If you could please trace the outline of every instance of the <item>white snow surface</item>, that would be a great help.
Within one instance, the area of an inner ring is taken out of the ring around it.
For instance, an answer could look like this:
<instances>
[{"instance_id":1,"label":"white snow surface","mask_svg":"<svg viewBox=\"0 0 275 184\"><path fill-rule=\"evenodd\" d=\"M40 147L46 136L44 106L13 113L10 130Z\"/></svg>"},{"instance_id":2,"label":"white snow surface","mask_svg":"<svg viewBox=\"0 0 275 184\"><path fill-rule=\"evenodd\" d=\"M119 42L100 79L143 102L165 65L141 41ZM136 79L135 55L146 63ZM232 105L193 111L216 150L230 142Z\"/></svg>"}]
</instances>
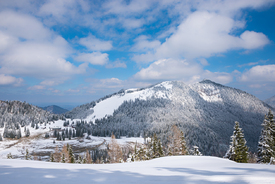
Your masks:
<instances>
[{"instance_id":1,"label":"white snow surface","mask_svg":"<svg viewBox=\"0 0 275 184\"><path fill-rule=\"evenodd\" d=\"M173 86L171 81L166 81L168 82L163 82L150 88L142 89L144 90L131 89L127 90L122 94L118 94L111 97L103 100L97 103L96 103L95 107L91 108L94 112L86 118L84 119L88 122L90 121L95 122L96 119L101 119L109 115L113 115L113 113L124 101L128 101L137 99L145 100L152 97L159 98L165 98L167 99L171 95ZM166 89L164 90L156 91L155 89L159 87Z\"/></svg>"},{"instance_id":2,"label":"white snow surface","mask_svg":"<svg viewBox=\"0 0 275 184\"><path fill-rule=\"evenodd\" d=\"M35 161L0 159L0 167L1 183L9 184L28 183L49 183L54 184L67 183L65 184L86 183L115 184L127 184L131 183L146 184L168 184L175 183L194 184L223 183L227 184L231 183L240 184L270 184L275 183L275 165L253 164L243 164L237 163L221 158L201 156L175 156L171 157L164 157L148 161L128 163L112 164L69 164Z\"/></svg>"}]
</instances>

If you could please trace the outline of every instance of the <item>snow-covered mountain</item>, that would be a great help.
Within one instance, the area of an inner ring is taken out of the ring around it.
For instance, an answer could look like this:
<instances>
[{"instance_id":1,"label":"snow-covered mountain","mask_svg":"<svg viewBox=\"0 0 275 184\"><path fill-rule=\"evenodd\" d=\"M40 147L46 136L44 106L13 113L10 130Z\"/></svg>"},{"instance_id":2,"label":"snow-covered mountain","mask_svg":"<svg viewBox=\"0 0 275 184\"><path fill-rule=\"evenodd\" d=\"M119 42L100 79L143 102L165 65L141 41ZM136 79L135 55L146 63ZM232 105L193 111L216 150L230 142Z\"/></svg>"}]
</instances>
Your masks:
<instances>
[{"instance_id":1,"label":"snow-covered mountain","mask_svg":"<svg viewBox=\"0 0 275 184\"><path fill-rule=\"evenodd\" d=\"M272 97L265 100L263 101L266 103L274 108L275 108L275 95L273 96Z\"/></svg>"},{"instance_id":2,"label":"snow-covered mountain","mask_svg":"<svg viewBox=\"0 0 275 184\"><path fill-rule=\"evenodd\" d=\"M242 128L243 128L247 143L251 151L255 151L261 128L261 124L265 115L270 108L274 111L270 106L264 103L254 96L240 90L218 84L208 80L190 85L177 81L167 81L147 88L122 90L117 93L110 95L96 101L78 107L67 113L67 117L85 120L93 125L92 130L92 135L107 136L112 132L118 136L138 136L143 134L150 135L155 132L161 137L164 143L171 132L170 127L175 124L179 126L184 132L189 146L197 145L204 154L213 155L223 155L228 147L234 124L235 121L239 121Z\"/></svg>"}]
</instances>

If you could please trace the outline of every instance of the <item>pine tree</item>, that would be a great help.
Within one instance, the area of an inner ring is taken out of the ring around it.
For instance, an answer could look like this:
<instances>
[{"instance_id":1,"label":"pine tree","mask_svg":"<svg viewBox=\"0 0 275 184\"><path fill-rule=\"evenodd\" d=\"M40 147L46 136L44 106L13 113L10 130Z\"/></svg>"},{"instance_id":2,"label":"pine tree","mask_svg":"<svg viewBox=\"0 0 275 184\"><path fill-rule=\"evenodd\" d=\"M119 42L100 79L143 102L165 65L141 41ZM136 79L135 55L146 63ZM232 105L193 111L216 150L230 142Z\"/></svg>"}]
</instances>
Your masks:
<instances>
[{"instance_id":1,"label":"pine tree","mask_svg":"<svg viewBox=\"0 0 275 184\"><path fill-rule=\"evenodd\" d=\"M231 137L231 144L225 156L225 158L241 163L247 163L248 161L248 148L246 145L246 140L245 140L243 132L239 125L239 122L236 121L235 124L233 134Z\"/></svg>"},{"instance_id":2,"label":"pine tree","mask_svg":"<svg viewBox=\"0 0 275 184\"><path fill-rule=\"evenodd\" d=\"M66 163L66 158L64 153L62 153L61 162L62 163Z\"/></svg>"},{"instance_id":3,"label":"pine tree","mask_svg":"<svg viewBox=\"0 0 275 184\"><path fill-rule=\"evenodd\" d=\"M159 157L160 157L164 156L162 144L160 140L158 140L158 146L157 144L158 148L157 151L158 149L158 154L157 152L158 156Z\"/></svg>"},{"instance_id":4,"label":"pine tree","mask_svg":"<svg viewBox=\"0 0 275 184\"><path fill-rule=\"evenodd\" d=\"M3 141L2 134L0 132L0 141Z\"/></svg>"},{"instance_id":5,"label":"pine tree","mask_svg":"<svg viewBox=\"0 0 275 184\"><path fill-rule=\"evenodd\" d=\"M258 144L258 148L257 153L258 158L257 162L264 163L269 163L272 157L275 157L275 137L274 132L275 134L275 123L273 117L273 113L272 115L271 110L269 110L268 114L265 116L264 121L262 124L263 127L261 133Z\"/></svg>"},{"instance_id":6,"label":"pine tree","mask_svg":"<svg viewBox=\"0 0 275 184\"><path fill-rule=\"evenodd\" d=\"M75 163L75 157L72 150L71 146L69 145L68 149L69 155L69 163Z\"/></svg>"},{"instance_id":7,"label":"pine tree","mask_svg":"<svg viewBox=\"0 0 275 184\"><path fill-rule=\"evenodd\" d=\"M193 155L198 156L202 156L201 152L199 151L199 147L197 146L193 146Z\"/></svg>"},{"instance_id":8,"label":"pine tree","mask_svg":"<svg viewBox=\"0 0 275 184\"><path fill-rule=\"evenodd\" d=\"M8 153L7 155L7 159L12 159L13 158L11 153Z\"/></svg>"},{"instance_id":9,"label":"pine tree","mask_svg":"<svg viewBox=\"0 0 275 184\"><path fill-rule=\"evenodd\" d=\"M30 160L31 159L31 155L30 157L28 149L26 149L25 156L24 155L25 160Z\"/></svg>"}]
</instances>

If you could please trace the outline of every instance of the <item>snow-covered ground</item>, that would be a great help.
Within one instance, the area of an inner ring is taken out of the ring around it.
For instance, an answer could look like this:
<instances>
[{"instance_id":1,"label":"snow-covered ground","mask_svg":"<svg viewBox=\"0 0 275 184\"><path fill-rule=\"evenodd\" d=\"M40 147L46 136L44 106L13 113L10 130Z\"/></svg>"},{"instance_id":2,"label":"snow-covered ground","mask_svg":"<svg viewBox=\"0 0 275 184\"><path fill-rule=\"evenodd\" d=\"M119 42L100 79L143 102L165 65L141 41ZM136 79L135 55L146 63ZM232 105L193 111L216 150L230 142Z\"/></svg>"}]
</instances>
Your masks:
<instances>
[{"instance_id":1,"label":"snow-covered ground","mask_svg":"<svg viewBox=\"0 0 275 184\"><path fill-rule=\"evenodd\" d=\"M201 156L175 156L173 157L165 157L147 161L130 163L114 164L66 164L45 162L18 160L0 159L0 179L1 183L9 184L28 183L52 183L50 184L59 183L73 184L80 183L120 184L138 183L136 184L155 184L174 183L193 184L222 183L245 184L249 183L254 184L275 184L275 165L247 164L240 164L221 158Z\"/></svg>"},{"instance_id":2,"label":"snow-covered ground","mask_svg":"<svg viewBox=\"0 0 275 184\"><path fill-rule=\"evenodd\" d=\"M4 138L3 141L0 141L0 159L5 159L10 152L13 158L24 158L25 153L27 148L31 155L37 157L37 159L47 160L51 152L53 152L56 146L61 150L64 145L69 144L73 147L74 153L80 154L86 152L86 150L90 150L98 147L102 149L106 148L106 144L112 139L109 137L100 137L90 136L90 139L76 138L72 138L70 141L67 137L64 141L57 141L56 138L45 138L45 133L52 133L54 132L49 130L52 128L59 128L63 129L66 128L70 129L71 127L63 127L64 120L59 120L54 122L51 122L45 126L41 125L38 129L32 128L29 124L27 127L30 131L30 136L25 138L24 128L21 128L22 138L18 139L10 139ZM130 143L143 143L144 139L140 137L132 137L130 138L122 137L119 139L117 139L117 142L122 145ZM0 133L4 132L4 128L0 128ZM71 126L72 121L68 119L65 121L69 121ZM52 141L55 140L55 143Z\"/></svg>"}]
</instances>

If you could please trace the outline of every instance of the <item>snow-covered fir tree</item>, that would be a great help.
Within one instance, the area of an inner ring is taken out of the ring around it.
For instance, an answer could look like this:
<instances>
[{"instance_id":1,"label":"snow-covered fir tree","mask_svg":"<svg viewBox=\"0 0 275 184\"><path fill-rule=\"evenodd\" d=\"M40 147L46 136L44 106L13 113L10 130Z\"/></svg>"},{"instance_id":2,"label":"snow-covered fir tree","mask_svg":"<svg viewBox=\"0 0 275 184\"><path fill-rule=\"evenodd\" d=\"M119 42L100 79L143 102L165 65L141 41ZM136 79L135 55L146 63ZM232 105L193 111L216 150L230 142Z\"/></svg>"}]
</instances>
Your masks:
<instances>
[{"instance_id":1,"label":"snow-covered fir tree","mask_svg":"<svg viewBox=\"0 0 275 184\"><path fill-rule=\"evenodd\" d=\"M225 156L224 157L237 162L243 163L247 163L248 159L248 148L246 145L246 140L245 140L243 132L239 125L239 122L236 121L235 124L233 134L231 137L231 144Z\"/></svg>"},{"instance_id":2,"label":"snow-covered fir tree","mask_svg":"<svg viewBox=\"0 0 275 184\"><path fill-rule=\"evenodd\" d=\"M197 146L193 146L192 154L196 156L202 156L202 154L199 150L199 147Z\"/></svg>"},{"instance_id":3,"label":"snow-covered fir tree","mask_svg":"<svg viewBox=\"0 0 275 184\"><path fill-rule=\"evenodd\" d=\"M257 162L262 163L270 163L271 158L274 157L275 157L275 124L274 117L270 109L267 115L266 115L262 124L263 127L261 133L258 144L258 148L257 153L258 158Z\"/></svg>"},{"instance_id":4,"label":"snow-covered fir tree","mask_svg":"<svg viewBox=\"0 0 275 184\"><path fill-rule=\"evenodd\" d=\"M13 158L11 153L8 153L7 155L7 159L12 159Z\"/></svg>"}]
</instances>

